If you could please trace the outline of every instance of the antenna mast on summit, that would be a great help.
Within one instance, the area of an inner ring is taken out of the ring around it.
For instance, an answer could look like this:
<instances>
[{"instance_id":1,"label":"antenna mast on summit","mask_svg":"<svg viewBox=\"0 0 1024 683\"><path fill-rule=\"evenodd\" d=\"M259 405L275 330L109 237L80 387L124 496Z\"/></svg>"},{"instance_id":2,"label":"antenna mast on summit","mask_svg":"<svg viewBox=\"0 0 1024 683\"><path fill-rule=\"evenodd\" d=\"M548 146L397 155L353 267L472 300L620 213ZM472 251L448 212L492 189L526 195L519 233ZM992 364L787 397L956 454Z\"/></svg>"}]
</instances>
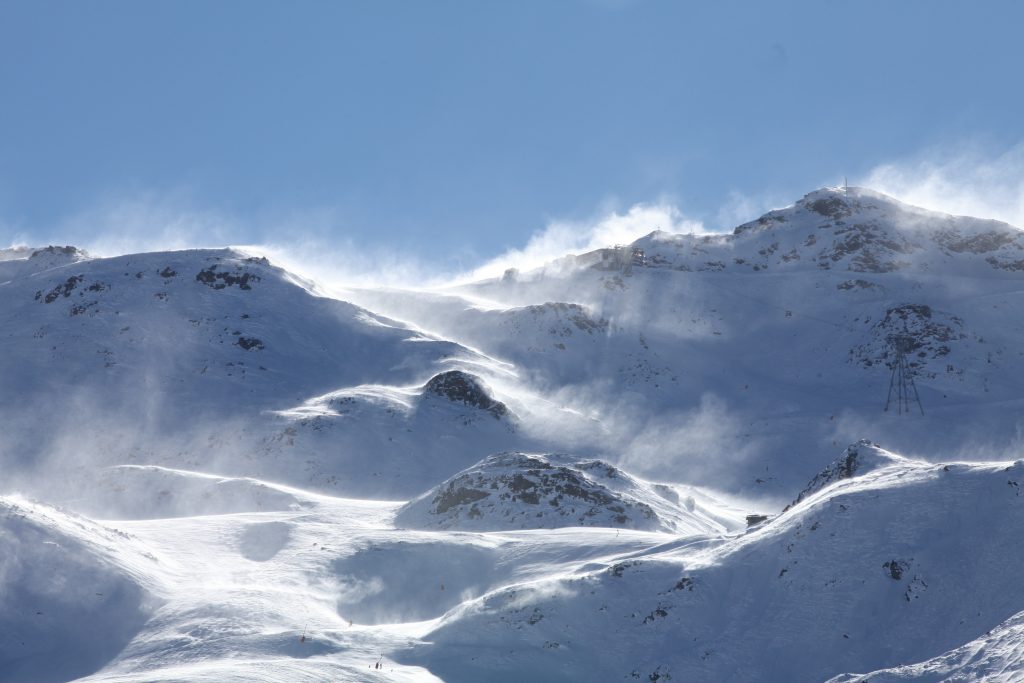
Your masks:
<instances>
[{"instance_id":1,"label":"antenna mast on summit","mask_svg":"<svg viewBox=\"0 0 1024 683\"><path fill-rule=\"evenodd\" d=\"M848 184L847 179L844 175L844 195L848 197Z\"/></svg>"},{"instance_id":2,"label":"antenna mast on summit","mask_svg":"<svg viewBox=\"0 0 1024 683\"><path fill-rule=\"evenodd\" d=\"M907 334L889 336L888 341L894 352L895 359L891 365L892 369L886 405L884 411L888 411L895 395L897 410L898 414L909 413L911 400L916 402L922 415L924 415L923 408L910 370L905 356L914 350L914 338Z\"/></svg>"}]
</instances>

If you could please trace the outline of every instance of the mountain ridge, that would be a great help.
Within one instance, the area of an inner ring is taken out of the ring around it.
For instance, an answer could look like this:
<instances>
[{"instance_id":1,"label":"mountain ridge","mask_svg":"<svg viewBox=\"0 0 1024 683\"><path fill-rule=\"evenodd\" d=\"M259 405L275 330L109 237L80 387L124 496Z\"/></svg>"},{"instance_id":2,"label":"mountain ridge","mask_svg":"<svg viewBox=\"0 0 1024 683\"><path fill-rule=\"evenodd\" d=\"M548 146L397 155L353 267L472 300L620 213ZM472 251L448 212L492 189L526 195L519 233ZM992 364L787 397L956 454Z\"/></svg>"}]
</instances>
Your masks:
<instances>
[{"instance_id":1,"label":"mountain ridge","mask_svg":"<svg viewBox=\"0 0 1024 683\"><path fill-rule=\"evenodd\" d=\"M996 222L927 212L861 188L825 188L719 236L650 233L633 243L566 257L537 270L428 290L351 288L332 293L253 254L234 249L177 251L95 258L68 246L0 251L0 466L13 496L0 503L0 681L202 681L443 680L861 680L1015 680L1024 594L1019 583L1024 385L1023 232ZM885 410L899 355L920 397L920 411ZM108 624L117 632L107 643L94 637ZM59 581L45 583L46 568L59 565Z\"/></svg>"}]
</instances>

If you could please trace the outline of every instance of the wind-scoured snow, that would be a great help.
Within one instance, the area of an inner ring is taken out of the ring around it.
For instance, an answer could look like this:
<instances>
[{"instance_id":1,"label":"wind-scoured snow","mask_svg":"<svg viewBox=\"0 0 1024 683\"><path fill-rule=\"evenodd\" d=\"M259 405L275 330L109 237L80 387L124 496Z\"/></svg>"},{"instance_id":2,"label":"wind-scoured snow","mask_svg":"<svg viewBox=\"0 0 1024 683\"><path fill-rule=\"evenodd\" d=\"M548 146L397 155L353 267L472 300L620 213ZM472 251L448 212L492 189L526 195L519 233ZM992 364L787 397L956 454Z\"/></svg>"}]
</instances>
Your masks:
<instances>
[{"instance_id":1,"label":"wind-scoured snow","mask_svg":"<svg viewBox=\"0 0 1024 683\"><path fill-rule=\"evenodd\" d=\"M567 677L608 680L646 679L653 675L676 680L824 680L846 670L871 670L934 657L996 626L1016 613L1024 595L1016 576L1020 559L1015 540L1024 517L1024 497L1018 493L1023 463L931 465L907 462L834 483L755 531L710 546L669 544L642 554L630 554L573 576L506 588L449 614L412 655L447 680L509 680L563 680Z\"/></svg>"},{"instance_id":2,"label":"wind-scoured snow","mask_svg":"<svg viewBox=\"0 0 1024 683\"><path fill-rule=\"evenodd\" d=\"M513 364L530 386L541 387L560 406L593 417L600 428L551 427L543 420L524 420L524 430L540 429L552 447L624 464L645 477L660 480L686 470L687 480L757 495L791 497L811 470L821 469L820 455L866 436L898 452L923 455L940 452L961 457L1012 457L1017 449L1024 382L1024 287L1015 263L1024 257L1024 232L1003 223L925 211L863 188L825 188L724 235L676 235L654 232L638 241L564 259L554 266L429 293L352 289L351 299ZM907 362L924 410L915 418L885 412L897 335L909 338Z\"/></svg>"},{"instance_id":3,"label":"wind-scoured snow","mask_svg":"<svg viewBox=\"0 0 1024 683\"><path fill-rule=\"evenodd\" d=\"M1024 679L1024 616L1024 612L1018 614L969 643L924 662L875 671L868 674L846 674L830 679L828 683L895 683L901 681L913 681L919 683L939 683L945 681L956 681L962 683L1011 683Z\"/></svg>"},{"instance_id":4,"label":"wind-scoured snow","mask_svg":"<svg viewBox=\"0 0 1024 683\"><path fill-rule=\"evenodd\" d=\"M442 288L329 290L238 249L192 250L95 258L71 246L0 249L0 472L0 683L28 681L672 681L1014 681L1021 677L1022 556L1024 383L1024 231L999 222L929 212L862 188L825 188L723 235L673 235L655 230L636 242L565 257L538 270ZM912 404L889 406L901 349Z\"/></svg>"},{"instance_id":5,"label":"wind-scoured snow","mask_svg":"<svg viewBox=\"0 0 1024 683\"><path fill-rule=\"evenodd\" d=\"M92 479L79 482L88 486L62 503L102 519L137 519L224 514L238 512L251 512L300 509L308 505L307 494L301 491L248 478L233 478L172 469L156 466L124 465L98 470Z\"/></svg>"},{"instance_id":6,"label":"wind-scoured snow","mask_svg":"<svg viewBox=\"0 0 1024 683\"><path fill-rule=\"evenodd\" d=\"M24 500L4 497L0 501L0 681L54 683L78 678L106 665L141 631L158 604L148 587L147 574L157 569L157 560L129 535L76 516Z\"/></svg>"}]
</instances>

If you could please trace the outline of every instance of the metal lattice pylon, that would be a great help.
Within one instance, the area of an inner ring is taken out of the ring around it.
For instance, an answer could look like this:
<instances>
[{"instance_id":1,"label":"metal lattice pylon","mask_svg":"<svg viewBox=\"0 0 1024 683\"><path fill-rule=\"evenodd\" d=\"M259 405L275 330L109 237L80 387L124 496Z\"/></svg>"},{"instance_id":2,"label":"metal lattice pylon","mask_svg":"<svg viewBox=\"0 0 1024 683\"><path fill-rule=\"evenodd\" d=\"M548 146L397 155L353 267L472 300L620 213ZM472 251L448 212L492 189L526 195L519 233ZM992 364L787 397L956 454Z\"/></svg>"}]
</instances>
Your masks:
<instances>
[{"instance_id":1,"label":"metal lattice pylon","mask_svg":"<svg viewBox=\"0 0 1024 683\"><path fill-rule=\"evenodd\" d=\"M916 402L922 415L924 414L923 409L913 377L905 357L915 349L915 341L913 337L906 334L889 336L888 341L893 351L895 358L891 365L891 374L885 412L889 411L895 395L895 401L898 414L909 413L911 400Z\"/></svg>"}]
</instances>

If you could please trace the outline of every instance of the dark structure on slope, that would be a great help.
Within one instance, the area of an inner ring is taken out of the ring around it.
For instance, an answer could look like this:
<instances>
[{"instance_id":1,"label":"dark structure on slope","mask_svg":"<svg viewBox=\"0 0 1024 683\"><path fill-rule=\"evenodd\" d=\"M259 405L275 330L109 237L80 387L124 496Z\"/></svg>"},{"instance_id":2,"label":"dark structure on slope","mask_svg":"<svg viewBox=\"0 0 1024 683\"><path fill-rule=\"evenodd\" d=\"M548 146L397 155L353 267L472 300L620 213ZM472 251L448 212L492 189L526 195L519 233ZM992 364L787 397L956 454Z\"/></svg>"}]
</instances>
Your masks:
<instances>
[{"instance_id":1,"label":"dark structure on slope","mask_svg":"<svg viewBox=\"0 0 1024 683\"><path fill-rule=\"evenodd\" d=\"M911 398L916 402L922 415L924 414L912 373L909 368L906 356L915 349L916 345L914 338L907 334L889 336L888 340L894 352L894 360L891 365L892 370L885 409L887 413L895 395L897 414L910 413Z\"/></svg>"}]
</instances>

